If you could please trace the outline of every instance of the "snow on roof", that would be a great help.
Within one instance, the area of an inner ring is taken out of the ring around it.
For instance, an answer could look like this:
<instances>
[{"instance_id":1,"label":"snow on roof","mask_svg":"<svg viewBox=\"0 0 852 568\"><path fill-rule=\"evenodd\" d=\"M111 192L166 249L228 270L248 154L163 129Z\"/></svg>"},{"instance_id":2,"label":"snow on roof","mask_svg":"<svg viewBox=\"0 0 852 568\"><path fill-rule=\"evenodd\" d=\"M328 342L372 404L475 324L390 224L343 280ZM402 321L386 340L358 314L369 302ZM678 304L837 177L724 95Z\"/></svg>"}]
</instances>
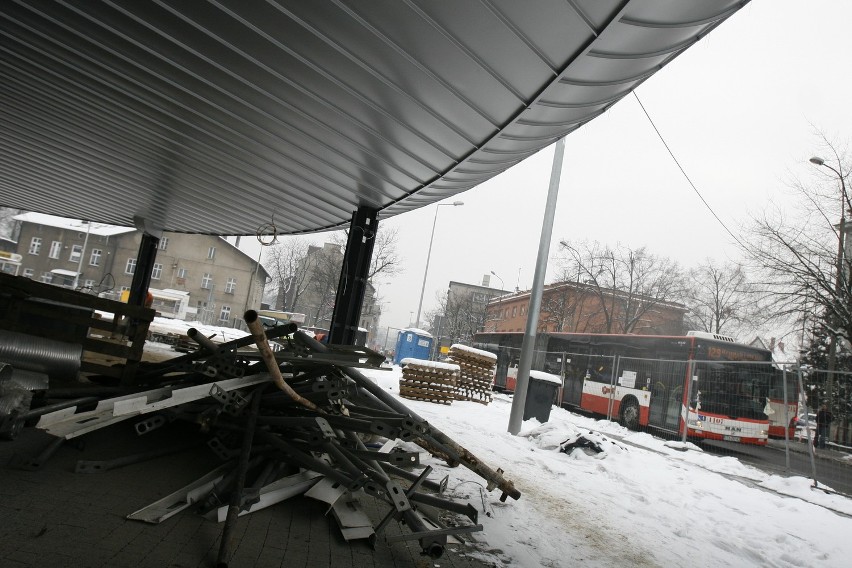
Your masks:
<instances>
[{"instance_id":1,"label":"snow on roof","mask_svg":"<svg viewBox=\"0 0 852 568\"><path fill-rule=\"evenodd\" d=\"M557 384L562 385L562 378L558 375L548 373L536 370L530 370L529 377L538 380Z\"/></svg>"},{"instance_id":2,"label":"snow on roof","mask_svg":"<svg viewBox=\"0 0 852 568\"><path fill-rule=\"evenodd\" d=\"M14 220L49 226L70 230L82 232L88 232L93 235L104 236L110 236L132 232L136 230L135 228L122 227L100 223L88 223L84 221L54 216L40 213L30 212L14 216Z\"/></svg>"},{"instance_id":3,"label":"snow on roof","mask_svg":"<svg viewBox=\"0 0 852 568\"><path fill-rule=\"evenodd\" d=\"M171 333L182 335L186 335L189 329L193 328L197 329L200 333L209 338L215 343L222 343L231 341L251 334L240 329L208 325L195 321L190 322L157 316L149 326L149 331L162 334Z\"/></svg>"},{"instance_id":4,"label":"snow on roof","mask_svg":"<svg viewBox=\"0 0 852 568\"><path fill-rule=\"evenodd\" d=\"M79 272L63 269L53 269L49 272L59 275L64 276L74 277L78 276Z\"/></svg>"},{"instance_id":5,"label":"snow on roof","mask_svg":"<svg viewBox=\"0 0 852 568\"><path fill-rule=\"evenodd\" d=\"M461 344L452 344L451 349L463 351L496 360L497 359L497 355L488 351L478 349Z\"/></svg>"},{"instance_id":6,"label":"snow on roof","mask_svg":"<svg viewBox=\"0 0 852 568\"><path fill-rule=\"evenodd\" d=\"M402 333L409 332L411 332L416 334L420 336L432 338L433 336L428 332L424 330L418 328L412 327L401 330Z\"/></svg>"},{"instance_id":7,"label":"snow on roof","mask_svg":"<svg viewBox=\"0 0 852 568\"><path fill-rule=\"evenodd\" d=\"M413 364L418 366L451 371L460 371L460 366L456 364L447 363L411 358L403 358L400 363L403 365Z\"/></svg>"}]
</instances>

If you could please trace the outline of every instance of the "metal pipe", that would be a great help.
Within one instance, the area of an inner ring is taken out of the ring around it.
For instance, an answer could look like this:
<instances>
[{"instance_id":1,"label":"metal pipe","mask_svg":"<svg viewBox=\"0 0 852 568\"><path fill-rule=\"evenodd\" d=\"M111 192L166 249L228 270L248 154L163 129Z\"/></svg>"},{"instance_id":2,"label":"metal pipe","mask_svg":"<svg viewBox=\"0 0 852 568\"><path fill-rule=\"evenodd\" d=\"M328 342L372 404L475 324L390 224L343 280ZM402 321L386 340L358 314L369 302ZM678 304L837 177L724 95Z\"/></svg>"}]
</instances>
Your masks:
<instances>
[{"instance_id":1,"label":"metal pipe","mask_svg":"<svg viewBox=\"0 0 852 568\"><path fill-rule=\"evenodd\" d=\"M46 338L5 330L0 330L0 360L10 364L15 368L47 374L52 378L64 379L62 378L76 379L80 368L83 349L82 345L58 341Z\"/></svg>"},{"instance_id":2,"label":"metal pipe","mask_svg":"<svg viewBox=\"0 0 852 568\"><path fill-rule=\"evenodd\" d=\"M235 489L231 496L221 540L217 563L217 568L227 568L231 552L231 546L234 539L234 530L241 506L250 459L251 452L260 404L261 397L267 385L263 384L253 390L246 427L243 436L242 447L238 462L236 485Z\"/></svg>"},{"instance_id":3,"label":"metal pipe","mask_svg":"<svg viewBox=\"0 0 852 568\"><path fill-rule=\"evenodd\" d=\"M477 457L433 426L431 426L431 431L427 436L440 444L448 448L458 456L458 460L469 469L480 476L488 482L489 488L497 487L504 493L499 500L504 501L508 495L517 500L521 495L520 491L515 488L513 482L504 478L501 471L496 471L487 466ZM403 404L386 392L374 382L354 368L347 367L340 368L361 387L391 409L401 413L410 415L413 419L426 422Z\"/></svg>"},{"instance_id":4,"label":"metal pipe","mask_svg":"<svg viewBox=\"0 0 852 568\"><path fill-rule=\"evenodd\" d=\"M318 412L322 412L314 403L305 399L296 393L284 380L277 362L268 342L257 312L252 309L244 313L244 319L272 378L278 388L285 392L295 401L305 407Z\"/></svg>"},{"instance_id":5,"label":"metal pipe","mask_svg":"<svg viewBox=\"0 0 852 568\"><path fill-rule=\"evenodd\" d=\"M190 328L187 332L187 336L204 349L213 353L217 352L219 350L219 346L210 339L204 335L196 328Z\"/></svg>"}]
</instances>

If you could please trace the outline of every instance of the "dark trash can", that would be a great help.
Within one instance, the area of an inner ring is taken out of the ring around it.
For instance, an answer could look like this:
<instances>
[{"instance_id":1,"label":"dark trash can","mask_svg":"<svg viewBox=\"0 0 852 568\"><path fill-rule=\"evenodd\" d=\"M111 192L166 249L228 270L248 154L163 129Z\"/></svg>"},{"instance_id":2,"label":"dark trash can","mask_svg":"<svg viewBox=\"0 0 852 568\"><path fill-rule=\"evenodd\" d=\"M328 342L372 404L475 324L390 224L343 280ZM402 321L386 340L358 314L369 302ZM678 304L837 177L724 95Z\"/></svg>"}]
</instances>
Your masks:
<instances>
[{"instance_id":1,"label":"dark trash can","mask_svg":"<svg viewBox=\"0 0 852 568\"><path fill-rule=\"evenodd\" d=\"M555 401L557 392L561 385L561 380L560 376L539 371L530 370L529 380L525 403L523 420L527 420L531 418L536 418L539 422L544 423L549 420L551 409Z\"/></svg>"}]
</instances>

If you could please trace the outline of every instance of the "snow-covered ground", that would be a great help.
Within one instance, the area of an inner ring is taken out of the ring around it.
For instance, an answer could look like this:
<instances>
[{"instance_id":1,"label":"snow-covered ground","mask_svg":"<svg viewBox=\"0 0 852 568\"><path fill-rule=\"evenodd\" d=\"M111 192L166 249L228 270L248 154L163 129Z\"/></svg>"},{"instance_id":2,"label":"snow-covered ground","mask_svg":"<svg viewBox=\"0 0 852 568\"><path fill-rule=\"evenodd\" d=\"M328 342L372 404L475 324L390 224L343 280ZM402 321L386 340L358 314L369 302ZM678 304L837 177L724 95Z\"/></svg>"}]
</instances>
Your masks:
<instances>
[{"instance_id":1,"label":"snow-covered ground","mask_svg":"<svg viewBox=\"0 0 852 568\"><path fill-rule=\"evenodd\" d=\"M484 531L475 536L481 543L475 555L503 567L619 566L846 567L852 565L852 499L811 489L812 481L803 477L782 478L741 463L736 458L708 455L690 444L687 452L682 445L627 430L613 422L599 421L554 407L546 424L528 420L517 437L507 433L512 398L498 394L489 405L457 401L448 406L402 399L408 407L494 468L501 468L522 494L520 500L499 501L500 491L485 492L483 479L463 467L450 469L433 459L424 460L436 469L435 479L450 474L449 494L466 500L479 509ZM366 371L377 383L398 397L399 366L389 371ZM574 450L570 455L559 451L560 445L581 435L601 445L603 453Z\"/></svg>"}]
</instances>

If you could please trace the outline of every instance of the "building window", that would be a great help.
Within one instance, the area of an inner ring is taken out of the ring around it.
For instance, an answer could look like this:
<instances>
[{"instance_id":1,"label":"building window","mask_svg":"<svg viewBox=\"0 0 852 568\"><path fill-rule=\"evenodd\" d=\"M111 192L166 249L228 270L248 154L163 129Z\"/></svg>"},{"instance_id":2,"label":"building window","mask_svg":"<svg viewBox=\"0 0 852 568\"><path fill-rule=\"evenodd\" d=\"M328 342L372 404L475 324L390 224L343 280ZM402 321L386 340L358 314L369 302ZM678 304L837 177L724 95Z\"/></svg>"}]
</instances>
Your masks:
<instances>
[{"instance_id":1,"label":"building window","mask_svg":"<svg viewBox=\"0 0 852 568\"><path fill-rule=\"evenodd\" d=\"M100 261L102 254L102 249L92 249L89 264L92 266L100 266Z\"/></svg>"},{"instance_id":2,"label":"building window","mask_svg":"<svg viewBox=\"0 0 852 568\"><path fill-rule=\"evenodd\" d=\"M53 241L49 253L49 258L58 259L60 256L62 245L61 241Z\"/></svg>"},{"instance_id":3,"label":"building window","mask_svg":"<svg viewBox=\"0 0 852 568\"><path fill-rule=\"evenodd\" d=\"M39 255L42 242L42 239L39 237L33 237L31 241L28 253L32 255Z\"/></svg>"},{"instance_id":4,"label":"building window","mask_svg":"<svg viewBox=\"0 0 852 568\"><path fill-rule=\"evenodd\" d=\"M229 277L226 284L225 289L225 293L232 294L234 294L236 286L236 278L234 277Z\"/></svg>"},{"instance_id":5,"label":"building window","mask_svg":"<svg viewBox=\"0 0 852 568\"><path fill-rule=\"evenodd\" d=\"M231 308L228 306L222 306L221 309L219 316L219 321L225 323L229 321L230 320L230 316Z\"/></svg>"},{"instance_id":6,"label":"building window","mask_svg":"<svg viewBox=\"0 0 852 568\"><path fill-rule=\"evenodd\" d=\"M162 237L159 241L158 248L159 250L163 250L163 251L167 250L169 240L168 237Z\"/></svg>"},{"instance_id":7,"label":"building window","mask_svg":"<svg viewBox=\"0 0 852 568\"><path fill-rule=\"evenodd\" d=\"M526 307L525 306L521 306L520 310L520 314L521 316L525 315L526 311Z\"/></svg>"},{"instance_id":8,"label":"building window","mask_svg":"<svg viewBox=\"0 0 852 568\"><path fill-rule=\"evenodd\" d=\"M151 275L151 279L156 280L160 280L162 274L163 266L161 263L155 263L153 267Z\"/></svg>"},{"instance_id":9,"label":"building window","mask_svg":"<svg viewBox=\"0 0 852 568\"><path fill-rule=\"evenodd\" d=\"M52 282L53 278L53 274L50 272L44 272L41 277L41 282L48 284Z\"/></svg>"},{"instance_id":10,"label":"building window","mask_svg":"<svg viewBox=\"0 0 852 568\"><path fill-rule=\"evenodd\" d=\"M69 256L69 261L74 262L79 262L82 255L83 250L82 245L73 245L71 252Z\"/></svg>"},{"instance_id":11,"label":"building window","mask_svg":"<svg viewBox=\"0 0 852 568\"><path fill-rule=\"evenodd\" d=\"M212 277L209 273L205 273L202 278L201 284L201 288L204 289L210 289L212 286Z\"/></svg>"},{"instance_id":12,"label":"building window","mask_svg":"<svg viewBox=\"0 0 852 568\"><path fill-rule=\"evenodd\" d=\"M22 276L26 278L28 278L32 279L32 278L34 274L34 270L30 268L26 268L28 269L24 269Z\"/></svg>"},{"instance_id":13,"label":"building window","mask_svg":"<svg viewBox=\"0 0 852 568\"><path fill-rule=\"evenodd\" d=\"M512 316L513 318L516 317L517 313L517 307L513 307L512 310Z\"/></svg>"},{"instance_id":14,"label":"building window","mask_svg":"<svg viewBox=\"0 0 852 568\"><path fill-rule=\"evenodd\" d=\"M187 269L185 268L179 268L177 272L177 277L180 278L185 279L187 276Z\"/></svg>"},{"instance_id":15,"label":"building window","mask_svg":"<svg viewBox=\"0 0 852 568\"><path fill-rule=\"evenodd\" d=\"M95 285L95 281L91 279L86 279L84 282L84 288L89 290L93 289Z\"/></svg>"},{"instance_id":16,"label":"building window","mask_svg":"<svg viewBox=\"0 0 852 568\"><path fill-rule=\"evenodd\" d=\"M207 257L208 260L213 260L215 256L215 247L209 247Z\"/></svg>"},{"instance_id":17,"label":"building window","mask_svg":"<svg viewBox=\"0 0 852 568\"><path fill-rule=\"evenodd\" d=\"M125 270L125 274L134 274L135 272L137 260L134 258L129 258L126 265Z\"/></svg>"}]
</instances>

